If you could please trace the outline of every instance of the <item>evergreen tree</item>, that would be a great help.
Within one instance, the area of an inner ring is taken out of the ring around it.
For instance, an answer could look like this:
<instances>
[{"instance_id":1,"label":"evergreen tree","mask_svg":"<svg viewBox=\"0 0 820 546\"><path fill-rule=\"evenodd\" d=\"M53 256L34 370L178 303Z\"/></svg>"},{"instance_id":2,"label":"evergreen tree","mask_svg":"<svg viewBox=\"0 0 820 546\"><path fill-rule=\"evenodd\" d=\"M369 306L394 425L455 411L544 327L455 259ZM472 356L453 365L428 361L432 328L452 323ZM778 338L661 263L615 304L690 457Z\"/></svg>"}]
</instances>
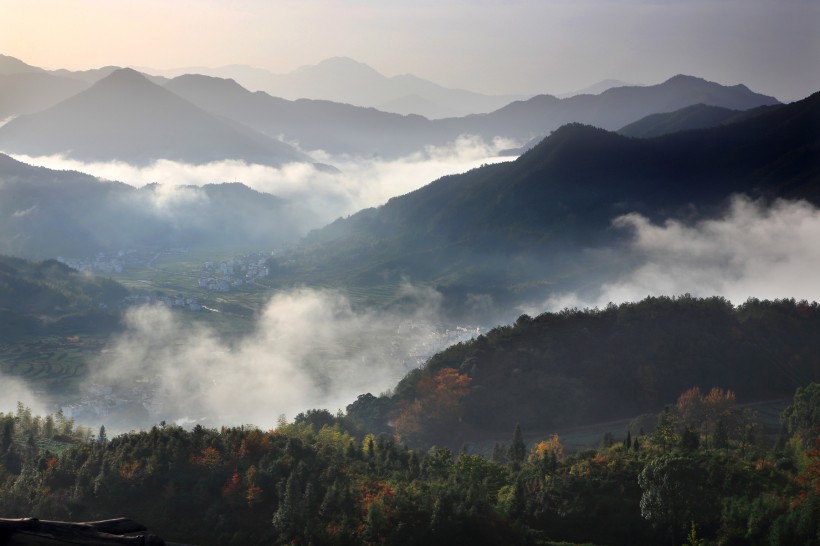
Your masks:
<instances>
[{"instance_id":1,"label":"evergreen tree","mask_svg":"<svg viewBox=\"0 0 820 546\"><path fill-rule=\"evenodd\" d=\"M491 456L491 460L496 463L503 464L507 463L507 455L505 447L501 443L496 442L493 447Z\"/></svg>"},{"instance_id":2,"label":"evergreen tree","mask_svg":"<svg viewBox=\"0 0 820 546\"><path fill-rule=\"evenodd\" d=\"M520 424L517 424L514 430L513 438L508 451L508 455L511 466L515 471L519 470L526 457L526 446L523 439Z\"/></svg>"}]
</instances>

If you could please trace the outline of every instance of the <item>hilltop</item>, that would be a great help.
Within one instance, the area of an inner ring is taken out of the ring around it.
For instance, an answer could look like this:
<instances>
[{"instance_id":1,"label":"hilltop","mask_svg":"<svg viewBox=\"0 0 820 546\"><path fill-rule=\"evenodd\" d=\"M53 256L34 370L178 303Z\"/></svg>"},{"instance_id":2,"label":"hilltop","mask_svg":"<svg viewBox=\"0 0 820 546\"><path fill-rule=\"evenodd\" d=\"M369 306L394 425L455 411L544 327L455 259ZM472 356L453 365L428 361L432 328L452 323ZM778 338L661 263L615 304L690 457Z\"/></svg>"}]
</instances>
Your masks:
<instances>
[{"instance_id":1,"label":"hilltop","mask_svg":"<svg viewBox=\"0 0 820 546\"><path fill-rule=\"evenodd\" d=\"M690 218L694 209L702 219L723 211L733 193L768 199L779 197L820 202L820 163L816 160L820 146L820 93L811 97L727 126L678 133L652 139L635 139L580 124L565 125L514 162L486 166L463 174L445 177L404 196L393 198L381 207L365 210L313 232L278 268L280 283L304 282L373 287L403 278L434 285L446 294L453 308L465 310L469 294L489 294L497 301L513 302L533 295L533 290L570 290L618 269L617 253L608 253L607 263L596 262L596 254L583 252L590 248L614 248L627 235L609 228L616 217L635 212L657 221L679 217Z\"/></svg>"}]
</instances>

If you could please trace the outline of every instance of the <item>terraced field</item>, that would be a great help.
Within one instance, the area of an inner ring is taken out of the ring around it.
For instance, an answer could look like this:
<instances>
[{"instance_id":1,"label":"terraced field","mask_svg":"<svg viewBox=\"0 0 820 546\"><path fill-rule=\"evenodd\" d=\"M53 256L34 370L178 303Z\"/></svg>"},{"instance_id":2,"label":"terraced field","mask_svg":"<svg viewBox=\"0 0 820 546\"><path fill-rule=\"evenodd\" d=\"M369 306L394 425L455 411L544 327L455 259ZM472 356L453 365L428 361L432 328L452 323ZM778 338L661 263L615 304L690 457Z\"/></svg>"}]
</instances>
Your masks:
<instances>
[{"instance_id":1,"label":"terraced field","mask_svg":"<svg viewBox=\"0 0 820 546\"><path fill-rule=\"evenodd\" d=\"M14 343L0 343L0 372L24 379L36 389L58 395L76 391L79 383L86 374L88 363L102 352L108 337L91 334L85 335L51 336L23 338Z\"/></svg>"}]
</instances>

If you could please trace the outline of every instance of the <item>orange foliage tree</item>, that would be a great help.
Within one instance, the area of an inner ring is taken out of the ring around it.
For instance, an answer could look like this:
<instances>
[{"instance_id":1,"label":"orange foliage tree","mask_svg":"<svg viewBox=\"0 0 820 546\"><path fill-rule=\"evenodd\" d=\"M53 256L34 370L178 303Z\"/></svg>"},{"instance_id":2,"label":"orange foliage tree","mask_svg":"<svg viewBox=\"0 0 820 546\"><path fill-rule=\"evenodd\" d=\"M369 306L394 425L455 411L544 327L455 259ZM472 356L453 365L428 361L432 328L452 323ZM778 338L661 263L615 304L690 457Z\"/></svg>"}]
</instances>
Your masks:
<instances>
[{"instance_id":1,"label":"orange foliage tree","mask_svg":"<svg viewBox=\"0 0 820 546\"><path fill-rule=\"evenodd\" d=\"M554 434L554 435L546 440L536 443L533 447L529 456L531 462L547 461L552 460L557 462L563 459L564 453L564 448L557 433Z\"/></svg>"},{"instance_id":2,"label":"orange foliage tree","mask_svg":"<svg viewBox=\"0 0 820 546\"><path fill-rule=\"evenodd\" d=\"M414 399L406 402L402 407L394 422L394 427L399 437L428 433L451 426L459 422L463 414L463 400L469 392L470 380L468 376L459 373L453 368L444 368L433 375L425 374L418 383Z\"/></svg>"},{"instance_id":3,"label":"orange foliage tree","mask_svg":"<svg viewBox=\"0 0 820 546\"><path fill-rule=\"evenodd\" d=\"M737 417L736 398L734 391L713 387L707 395L703 396L698 387L693 387L681 394L677 401L675 409L682 425L702 432L708 444L710 431L717 442L716 447L720 447L725 441L725 437L736 424Z\"/></svg>"}]
</instances>

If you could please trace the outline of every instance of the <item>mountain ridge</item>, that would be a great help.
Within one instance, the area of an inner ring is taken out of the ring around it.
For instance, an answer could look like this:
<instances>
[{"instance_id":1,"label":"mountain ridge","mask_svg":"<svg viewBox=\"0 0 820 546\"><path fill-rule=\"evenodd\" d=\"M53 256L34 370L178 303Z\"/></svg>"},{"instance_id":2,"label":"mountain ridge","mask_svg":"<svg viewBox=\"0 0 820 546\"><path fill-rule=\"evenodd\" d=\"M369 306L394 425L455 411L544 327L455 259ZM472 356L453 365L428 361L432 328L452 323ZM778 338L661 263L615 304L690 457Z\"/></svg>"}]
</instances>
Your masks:
<instances>
[{"instance_id":1,"label":"mountain ridge","mask_svg":"<svg viewBox=\"0 0 820 546\"><path fill-rule=\"evenodd\" d=\"M694 77L680 77L652 86L612 89L600 95L559 99L550 95L540 95L524 101L513 102L491 113L433 120L418 116L403 116L366 108L308 99L291 101L259 91L250 92L239 84L207 76L182 75L168 82L165 87L204 109L225 117L234 119L268 135L283 136L290 141L297 141L304 149L366 156L396 157L421 152L428 146L443 146L451 144L461 135L476 135L491 143L496 137L526 142L570 122L582 122L614 130L664 108L706 100L736 108L776 103L775 99L747 91L729 88Z\"/></svg>"},{"instance_id":2,"label":"mountain ridge","mask_svg":"<svg viewBox=\"0 0 820 546\"><path fill-rule=\"evenodd\" d=\"M118 160L144 165L160 158L194 163L203 163L226 159L235 159L275 166L288 162L313 162L308 157L289 146L229 120L219 118L155 84L134 69L117 69L85 90L62 101L44 111L16 118L0 128L0 149L9 152L36 155L66 154L74 159L99 161Z\"/></svg>"},{"instance_id":3,"label":"mountain ridge","mask_svg":"<svg viewBox=\"0 0 820 546\"><path fill-rule=\"evenodd\" d=\"M222 183L176 187L153 184L138 188L120 182L106 181L75 171L59 171L28 165L0 153L0 253L30 259L43 259L65 256L77 258L96 256L100 252L109 253L127 249L151 253L157 248L183 247L232 248L272 248L294 242L300 235L300 219L284 199L256 191L240 183Z\"/></svg>"},{"instance_id":4,"label":"mountain ridge","mask_svg":"<svg viewBox=\"0 0 820 546\"><path fill-rule=\"evenodd\" d=\"M602 265L578 249L604 248L617 243L623 235L610 229L610 222L618 216L634 211L656 221L689 216L694 208L702 218L721 212L732 194L739 192L766 199L781 197L820 202L820 92L809 98L728 126L677 133L651 139L629 138L598 128L573 123L559 128L516 161L483 167L463 174L444 177L406 195L393 198L381 207L365 210L310 233L293 256L292 272L282 271L282 283L294 278L321 283L333 282L362 286L405 277L415 282L430 283L461 302L470 293L480 293L483 287L497 299L515 301L517 287L543 285L568 291L595 279ZM312 267L299 267L300 260Z\"/></svg>"}]
</instances>

